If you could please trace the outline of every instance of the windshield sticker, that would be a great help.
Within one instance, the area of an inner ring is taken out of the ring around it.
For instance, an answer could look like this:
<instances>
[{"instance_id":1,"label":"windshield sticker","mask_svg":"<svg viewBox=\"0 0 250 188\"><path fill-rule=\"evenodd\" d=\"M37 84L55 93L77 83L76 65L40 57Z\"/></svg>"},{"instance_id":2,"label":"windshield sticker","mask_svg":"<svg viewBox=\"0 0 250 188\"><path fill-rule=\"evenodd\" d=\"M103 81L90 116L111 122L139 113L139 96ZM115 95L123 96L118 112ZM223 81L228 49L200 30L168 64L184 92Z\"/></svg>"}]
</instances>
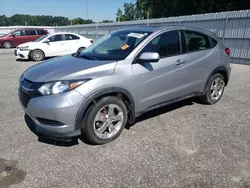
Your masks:
<instances>
[{"instance_id":1,"label":"windshield sticker","mask_svg":"<svg viewBox=\"0 0 250 188\"><path fill-rule=\"evenodd\" d=\"M123 50L127 50L126 49L130 47L128 46L130 45L126 44L120 48Z\"/></svg>"},{"instance_id":2,"label":"windshield sticker","mask_svg":"<svg viewBox=\"0 0 250 188\"><path fill-rule=\"evenodd\" d=\"M130 37L141 38L147 35L147 33L143 34L139 33L131 33L126 36Z\"/></svg>"}]
</instances>

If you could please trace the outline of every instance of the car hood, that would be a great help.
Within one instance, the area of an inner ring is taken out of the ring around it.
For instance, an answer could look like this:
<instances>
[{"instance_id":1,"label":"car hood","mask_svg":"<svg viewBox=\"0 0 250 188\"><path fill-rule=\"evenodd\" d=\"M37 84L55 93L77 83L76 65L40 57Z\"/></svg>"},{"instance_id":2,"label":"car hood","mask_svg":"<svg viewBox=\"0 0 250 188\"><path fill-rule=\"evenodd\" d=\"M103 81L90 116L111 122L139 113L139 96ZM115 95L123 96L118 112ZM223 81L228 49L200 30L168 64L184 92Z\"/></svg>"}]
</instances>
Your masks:
<instances>
[{"instance_id":1,"label":"car hood","mask_svg":"<svg viewBox=\"0 0 250 188\"><path fill-rule=\"evenodd\" d=\"M24 47L29 46L30 47L34 45L35 44L37 43L35 42L29 42L21 44L17 47Z\"/></svg>"},{"instance_id":2,"label":"car hood","mask_svg":"<svg viewBox=\"0 0 250 188\"><path fill-rule=\"evenodd\" d=\"M68 80L89 79L109 75L114 73L115 66L117 62L115 61L102 61L90 60L69 55L67 56L61 57L53 59L48 60L41 63L33 66L26 70L23 75L25 79L34 82L47 82L61 80Z\"/></svg>"}]
</instances>

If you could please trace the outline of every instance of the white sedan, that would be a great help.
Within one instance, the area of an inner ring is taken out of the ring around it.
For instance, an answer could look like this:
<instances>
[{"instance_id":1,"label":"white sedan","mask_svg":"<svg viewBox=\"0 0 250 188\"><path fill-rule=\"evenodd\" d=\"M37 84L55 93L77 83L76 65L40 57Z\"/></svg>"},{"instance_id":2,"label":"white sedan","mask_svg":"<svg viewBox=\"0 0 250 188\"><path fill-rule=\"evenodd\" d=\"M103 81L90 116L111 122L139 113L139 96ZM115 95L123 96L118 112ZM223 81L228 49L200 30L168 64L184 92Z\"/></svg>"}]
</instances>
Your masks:
<instances>
[{"instance_id":1,"label":"white sedan","mask_svg":"<svg viewBox=\"0 0 250 188\"><path fill-rule=\"evenodd\" d=\"M70 33L62 32L60 33L56 33L43 36L35 41L33 42L24 43L16 47L15 52L16 59L31 59L34 61L40 61L44 60L45 57L53 57L66 55L71 54L78 52L79 53L93 43L93 39L88 39L80 35L74 33Z\"/></svg>"}]
</instances>

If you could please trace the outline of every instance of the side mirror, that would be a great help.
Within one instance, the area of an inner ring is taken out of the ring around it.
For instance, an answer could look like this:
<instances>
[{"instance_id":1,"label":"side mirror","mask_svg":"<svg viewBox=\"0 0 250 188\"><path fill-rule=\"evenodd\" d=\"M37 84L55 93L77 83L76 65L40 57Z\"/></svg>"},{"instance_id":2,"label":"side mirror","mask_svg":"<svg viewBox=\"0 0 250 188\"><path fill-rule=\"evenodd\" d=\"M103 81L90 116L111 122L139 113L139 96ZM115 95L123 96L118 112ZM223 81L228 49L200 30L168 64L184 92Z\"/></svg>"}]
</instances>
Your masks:
<instances>
[{"instance_id":1,"label":"side mirror","mask_svg":"<svg viewBox=\"0 0 250 188\"><path fill-rule=\"evenodd\" d=\"M43 42L45 43L49 43L50 41L51 40L47 39Z\"/></svg>"},{"instance_id":2,"label":"side mirror","mask_svg":"<svg viewBox=\"0 0 250 188\"><path fill-rule=\"evenodd\" d=\"M160 57L159 53L153 52L145 52L141 54L139 58L140 61L145 62L158 62L160 59Z\"/></svg>"},{"instance_id":3,"label":"side mirror","mask_svg":"<svg viewBox=\"0 0 250 188\"><path fill-rule=\"evenodd\" d=\"M12 37L15 38L15 34L11 34Z\"/></svg>"}]
</instances>

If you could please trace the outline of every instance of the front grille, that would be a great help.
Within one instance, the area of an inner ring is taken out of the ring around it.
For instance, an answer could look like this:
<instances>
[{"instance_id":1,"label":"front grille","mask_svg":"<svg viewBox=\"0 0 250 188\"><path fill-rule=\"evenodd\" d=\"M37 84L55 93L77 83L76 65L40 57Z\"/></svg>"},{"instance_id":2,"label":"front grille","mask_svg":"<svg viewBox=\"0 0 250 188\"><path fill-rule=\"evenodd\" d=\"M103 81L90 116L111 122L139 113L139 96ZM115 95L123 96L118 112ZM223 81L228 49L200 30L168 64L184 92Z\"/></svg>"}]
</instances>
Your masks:
<instances>
[{"instance_id":1,"label":"front grille","mask_svg":"<svg viewBox=\"0 0 250 188\"><path fill-rule=\"evenodd\" d=\"M21 104L26 108L27 108L29 102L32 98L37 97L42 95L38 92L38 88L41 87L42 83L35 83L25 79L26 78L21 77L20 79L19 96Z\"/></svg>"},{"instance_id":2,"label":"front grille","mask_svg":"<svg viewBox=\"0 0 250 188\"><path fill-rule=\"evenodd\" d=\"M19 92L20 94L20 100L22 104L26 109L27 107L27 106L31 98L31 96L25 92L20 88Z\"/></svg>"}]
</instances>

